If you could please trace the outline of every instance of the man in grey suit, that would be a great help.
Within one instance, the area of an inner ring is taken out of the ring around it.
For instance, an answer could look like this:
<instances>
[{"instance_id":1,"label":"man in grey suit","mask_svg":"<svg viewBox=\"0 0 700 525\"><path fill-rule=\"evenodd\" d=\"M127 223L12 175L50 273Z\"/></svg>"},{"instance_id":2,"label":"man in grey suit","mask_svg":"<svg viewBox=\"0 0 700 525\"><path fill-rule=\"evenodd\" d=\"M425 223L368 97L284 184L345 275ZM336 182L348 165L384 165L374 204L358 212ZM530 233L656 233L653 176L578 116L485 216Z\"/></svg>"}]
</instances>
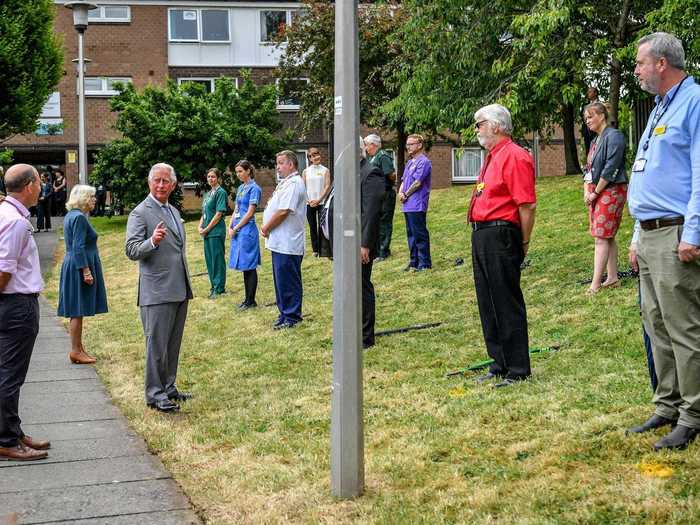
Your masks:
<instances>
[{"instance_id":1,"label":"man in grey suit","mask_svg":"<svg viewBox=\"0 0 700 525\"><path fill-rule=\"evenodd\" d=\"M179 392L175 384L181 343L187 314L188 301L193 298L186 258L185 232L178 210L168 204L168 198L178 182L174 170L169 164L159 163L151 168L148 178L150 194L129 214L126 237L126 256L139 262L139 276L138 299L146 344L145 396L147 405L162 412L172 412L180 409L178 403L193 397L189 393Z\"/></svg>"}]
</instances>

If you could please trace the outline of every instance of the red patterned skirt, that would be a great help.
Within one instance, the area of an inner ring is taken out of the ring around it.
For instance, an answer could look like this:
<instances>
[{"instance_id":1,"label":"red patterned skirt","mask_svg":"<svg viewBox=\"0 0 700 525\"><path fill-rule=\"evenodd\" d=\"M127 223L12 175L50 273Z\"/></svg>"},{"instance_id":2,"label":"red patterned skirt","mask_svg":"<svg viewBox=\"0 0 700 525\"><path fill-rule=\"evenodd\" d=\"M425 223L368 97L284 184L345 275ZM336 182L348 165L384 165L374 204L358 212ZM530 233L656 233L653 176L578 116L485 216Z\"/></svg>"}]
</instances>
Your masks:
<instances>
[{"instance_id":1,"label":"red patterned skirt","mask_svg":"<svg viewBox=\"0 0 700 525\"><path fill-rule=\"evenodd\" d=\"M596 200L593 207L589 207L589 215L590 233L593 237L609 239L614 238L621 223L623 212L627 194L627 184L615 184L604 189ZM591 192L595 189L595 184L588 184L588 191Z\"/></svg>"}]
</instances>

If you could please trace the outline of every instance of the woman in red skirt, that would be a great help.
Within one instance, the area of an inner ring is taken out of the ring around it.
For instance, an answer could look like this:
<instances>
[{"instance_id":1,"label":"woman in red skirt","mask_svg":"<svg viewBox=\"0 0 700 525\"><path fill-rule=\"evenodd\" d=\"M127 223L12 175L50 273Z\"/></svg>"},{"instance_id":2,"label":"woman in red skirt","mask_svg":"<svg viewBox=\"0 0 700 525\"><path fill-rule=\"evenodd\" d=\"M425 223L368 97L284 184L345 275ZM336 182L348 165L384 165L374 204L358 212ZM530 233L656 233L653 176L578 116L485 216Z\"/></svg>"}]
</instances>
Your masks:
<instances>
[{"instance_id":1,"label":"woman in red skirt","mask_svg":"<svg viewBox=\"0 0 700 525\"><path fill-rule=\"evenodd\" d=\"M615 236L619 228L626 199L628 178L625 172L625 163L626 143L624 135L614 128L607 125L608 113L606 106L600 102L593 102L584 108L584 117L587 127L597 135L592 144L588 155L584 178L584 201L589 209L590 234L595 238L594 267L593 279L587 293L595 294L602 288L618 287L620 283L618 277L617 263L618 249ZM607 279L602 283L603 274L607 267Z\"/></svg>"}]
</instances>

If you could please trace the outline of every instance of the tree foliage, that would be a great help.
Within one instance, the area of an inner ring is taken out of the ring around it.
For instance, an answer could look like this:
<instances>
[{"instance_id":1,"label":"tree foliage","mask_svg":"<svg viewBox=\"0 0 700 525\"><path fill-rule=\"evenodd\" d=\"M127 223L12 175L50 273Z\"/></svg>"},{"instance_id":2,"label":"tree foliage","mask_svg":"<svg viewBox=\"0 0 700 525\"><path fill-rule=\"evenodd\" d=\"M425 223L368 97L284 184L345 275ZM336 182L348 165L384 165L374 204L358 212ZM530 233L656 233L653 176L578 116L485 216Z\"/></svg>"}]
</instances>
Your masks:
<instances>
[{"instance_id":1,"label":"tree foliage","mask_svg":"<svg viewBox=\"0 0 700 525\"><path fill-rule=\"evenodd\" d=\"M148 169L157 162L167 162L175 168L179 181L205 183L207 170L212 167L225 168L244 158L259 166L274 166L274 154L284 146L279 135L281 125L276 107L277 93L274 85L256 87L245 72L239 88L231 79L217 79L214 93L207 93L201 85L193 84L176 85L172 80L163 88L147 87L140 94L131 84L119 86L119 94L111 100L111 110L119 113L115 127L123 136L112 142L100 151L91 178L97 181L107 181L123 204L129 206L139 201L146 192Z\"/></svg>"},{"instance_id":2,"label":"tree foliage","mask_svg":"<svg viewBox=\"0 0 700 525\"><path fill-rule=\"evenodd\" d=\"M47 99L58 83L61 75L63 55L60 42L53 32L53 20L54 6L51 0L5 0L0 3L0 141L13 134L33 132L36 128L36 122Z\"/></svg>"}]
</instances>

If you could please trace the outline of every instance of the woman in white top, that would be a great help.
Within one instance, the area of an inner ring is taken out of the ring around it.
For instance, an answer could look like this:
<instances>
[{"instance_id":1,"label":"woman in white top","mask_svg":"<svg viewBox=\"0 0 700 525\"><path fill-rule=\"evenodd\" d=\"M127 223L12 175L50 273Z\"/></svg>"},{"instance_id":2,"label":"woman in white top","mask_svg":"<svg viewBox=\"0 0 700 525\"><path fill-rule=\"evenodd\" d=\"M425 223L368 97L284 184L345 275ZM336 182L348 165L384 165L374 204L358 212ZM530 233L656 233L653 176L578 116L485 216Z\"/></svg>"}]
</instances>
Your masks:
<instances>
[{"instance_id":1,"label":"woman in white top","mask_svg":"<svg viewBox=\"0 0 700 525\"><path fill-rule=\"evenodd\" d=\"M326 167L321 164L321 156L318 148L310 148L308 151L308 159L310 163L306 169L302 172L302 178L305 184L307 197L307 219L309 224L312 249L314 257L319 257L320 243L322 236L320 232L320 212L327 196L331 188L331 179L330 172Z\"/></svg>"}]
</instances>

